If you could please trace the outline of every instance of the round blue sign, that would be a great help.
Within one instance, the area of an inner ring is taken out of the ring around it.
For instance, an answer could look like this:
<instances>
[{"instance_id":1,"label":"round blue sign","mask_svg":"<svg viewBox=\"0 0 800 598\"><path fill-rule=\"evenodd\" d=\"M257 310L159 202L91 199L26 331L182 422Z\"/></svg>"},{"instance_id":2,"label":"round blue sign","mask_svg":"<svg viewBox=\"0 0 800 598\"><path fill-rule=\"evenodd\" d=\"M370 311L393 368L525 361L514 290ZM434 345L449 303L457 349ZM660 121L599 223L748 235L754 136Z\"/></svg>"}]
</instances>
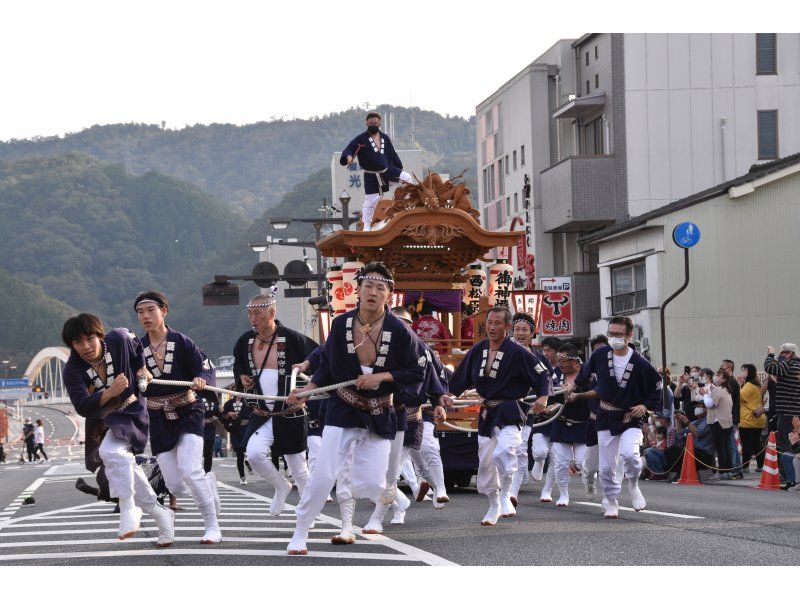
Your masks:
<instances>
[{"instance_id":1,"label":"round blue sign","mask_svg":"<svg viewBox=\"0 0 800 598\"><path fill-rule=\"evenodd\" d=\"M700 231L697 225L692 222L683 222L676 226L673 231L673 240L677 246L689 249L698 243L700 239Z\"/></svg>"}]
</instances>

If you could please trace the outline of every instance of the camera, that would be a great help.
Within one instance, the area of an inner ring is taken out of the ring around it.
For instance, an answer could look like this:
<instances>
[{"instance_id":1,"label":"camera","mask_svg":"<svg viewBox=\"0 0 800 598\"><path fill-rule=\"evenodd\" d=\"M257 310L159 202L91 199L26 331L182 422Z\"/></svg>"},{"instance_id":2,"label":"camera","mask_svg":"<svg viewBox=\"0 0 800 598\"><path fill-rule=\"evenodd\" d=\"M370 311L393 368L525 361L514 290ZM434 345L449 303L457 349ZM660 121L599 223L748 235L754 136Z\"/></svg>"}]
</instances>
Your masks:
<instances>
[{"instance_id":1,"label":"camera","mask_svg":"<svg viewBox=\"0 0 800 598\"><path fill-rule=\"evenodd\" d=\"M689 375L691 373L691 369L690 366L686 365L684 367L684 373L685 375Z\"/></svg>"}]
</instances>

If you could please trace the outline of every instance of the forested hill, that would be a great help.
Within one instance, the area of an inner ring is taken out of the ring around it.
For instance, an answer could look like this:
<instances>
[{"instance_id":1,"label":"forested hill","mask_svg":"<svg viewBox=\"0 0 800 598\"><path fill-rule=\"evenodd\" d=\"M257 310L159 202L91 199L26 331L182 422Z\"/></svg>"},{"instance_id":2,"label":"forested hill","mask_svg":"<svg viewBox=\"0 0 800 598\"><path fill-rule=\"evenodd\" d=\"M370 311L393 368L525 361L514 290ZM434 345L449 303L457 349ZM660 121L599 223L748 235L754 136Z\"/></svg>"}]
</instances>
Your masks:
<instances>
[{"instance_id":1,"label":"forested hill","mask_svg":"<svg viewBox=\"0 0 800 598\"><path fill-rule=\"evenodd\" d=\"M307 179L311 174L329 166L333 152L342 149L349 140L364 128L365 108L355 108L306 120L276 120L241 126L225 124L198 125L176 130L156 125L128 124L97 126L67 136L0 142L0 159L15 160L36 156L50 156L72 152L84 153L105 162L123 164L128 171L136 175L157 171L192 183L231 206L239 214L256 217L279 202L293 186ZM444 173L463 164L475 171L475 120L444 116L431 111L379 105L378 109L384 116L384 128L388 129L388 114L393 112L395 133L393 140L398 150L411 148L412 112L414 124L414 147L425 151L427 165Z\"/></svg>"},{"instance_id":2,"label":"forested hill","mask_svg":"<svg viewBox=\"0 0 800 598\"><path fill-rule=\"evenodd\" d=\"M257 259L247 246L246 232L252 223L231 212L226 206L193 185L153 171L129 177L121 166L106 164L85 155L69 154L61 156L28 159L16 162L0 161L0 267L11 275L36 287L14 285L8 276L0 277L0 295L12 294L28 305L19 314L20 321L38 322L35 335L10 338L3 326L3 343L32 355L44 339L59 340L60 326L54 335L51 322L69 312L89 311L101 315L109 327L123 325L139 330L131 304L138 291L160 289L171 299L172 311L167 322L190 335L211 354L229 353L233 343L232 330L247 329L246 317L240 308L202 308L201 286L217 273L248 273ZM46 302L37 287L58 302ZM47 309L37 310L35 305L41 298Z\"/></svg>"}]
</instances>

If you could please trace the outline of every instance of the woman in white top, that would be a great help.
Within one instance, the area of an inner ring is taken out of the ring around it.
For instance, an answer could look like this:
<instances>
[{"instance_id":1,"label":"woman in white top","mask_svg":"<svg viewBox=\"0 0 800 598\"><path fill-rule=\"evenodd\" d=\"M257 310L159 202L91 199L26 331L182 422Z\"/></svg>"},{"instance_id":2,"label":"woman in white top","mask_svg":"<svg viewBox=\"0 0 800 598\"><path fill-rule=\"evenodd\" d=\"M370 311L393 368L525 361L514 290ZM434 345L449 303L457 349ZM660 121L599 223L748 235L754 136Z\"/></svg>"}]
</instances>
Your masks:
<instances>
[{"instance_id":1,"label":"woman in white top","mask_svg":"<svg viewBox=\"0 0 800 598\"><path fill-rule=\"evenodd\" d=\"M728 387L729 375L726 370L720 369L712 379L712 384L699 389L697 394L701 395L707 408L707 422L711 427L718 463L718 478L729 479L732 459L728 449L729 435L733 433L733 422L732 413L733 403Z\"/></svg>"},{"instance_id":2,"label":"woman in white top","mask_svg":"<svg viewBox=\"0 0 800 598\"><path fill-rule=\"evenodd\" d=\"M43 445L45 441L43 422L40 418L36 422L36 426L34 432L34 441L36 446L35 453L35 458L38 458L38 454L40 453L45 461L49 462L49 459L46 454L44 450Z\"/></svg>"}]
</instances>

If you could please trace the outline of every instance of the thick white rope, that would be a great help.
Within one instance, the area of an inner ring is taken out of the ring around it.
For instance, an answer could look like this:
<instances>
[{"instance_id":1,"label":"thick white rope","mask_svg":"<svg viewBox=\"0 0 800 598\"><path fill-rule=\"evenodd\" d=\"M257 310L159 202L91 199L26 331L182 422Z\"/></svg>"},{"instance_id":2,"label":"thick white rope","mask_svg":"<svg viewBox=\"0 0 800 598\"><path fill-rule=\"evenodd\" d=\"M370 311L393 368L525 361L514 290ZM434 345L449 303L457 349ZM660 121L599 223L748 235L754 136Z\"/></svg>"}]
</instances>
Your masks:
<instances>
[{"instance_id":1,"label":"thick white rope","mask_svg":"<svg viewBox=\"0 0 800 598\"><path fill-rule=\"evenodd\" d=\"M283 396L273 396L259 395L230 390L209 385L205 385L204 389L227 394L231 396L249 399L260 399L268 401L284 401L289 397ZM296 394L298 398L310 397L316 395L327 394L331 391L337 390L341 388L352 386L356 384L356 380L348 381L304 391ZM139 388L141 392L145 392L149 384L189 388L193 385L193 381L177 381L171 380L153 379L148 382L145 378L139 380ZM313 400L322 400L322 398L318 398Z\"/></svg>"}]
</instances>

